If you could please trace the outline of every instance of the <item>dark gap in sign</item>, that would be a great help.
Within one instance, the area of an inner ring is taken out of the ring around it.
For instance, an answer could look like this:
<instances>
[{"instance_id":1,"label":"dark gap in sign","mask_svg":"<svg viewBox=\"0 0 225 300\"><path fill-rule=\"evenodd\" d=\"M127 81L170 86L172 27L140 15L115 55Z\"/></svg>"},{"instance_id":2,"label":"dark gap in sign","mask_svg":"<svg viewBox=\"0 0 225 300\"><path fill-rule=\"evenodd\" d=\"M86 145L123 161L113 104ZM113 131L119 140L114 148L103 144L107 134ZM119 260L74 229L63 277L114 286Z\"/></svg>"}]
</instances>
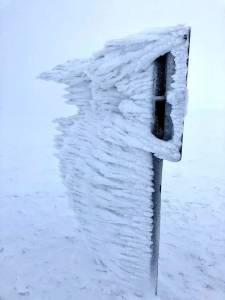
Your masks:
<instances>
[{"instance_id":1,"label":"dark gap in sign","mask_svg":"<svg viewBox=\"0 0 225 300\"><path fill-rule=\"evenodd\" d=\"M159 139L167 141L172 139L174 132L173 124L171 117L171 112L172 108L170 103L168 103L166 98L167 96L167 92L171 89L171 85L173 81L172 76L175 72L175 64L173 55L169 52L164 55L157 58L154 63L154 72L155 76L154 83L154 95L155 99L154 104L154 123L152 129L152 133Z\"/></svg>"}]
</instances>

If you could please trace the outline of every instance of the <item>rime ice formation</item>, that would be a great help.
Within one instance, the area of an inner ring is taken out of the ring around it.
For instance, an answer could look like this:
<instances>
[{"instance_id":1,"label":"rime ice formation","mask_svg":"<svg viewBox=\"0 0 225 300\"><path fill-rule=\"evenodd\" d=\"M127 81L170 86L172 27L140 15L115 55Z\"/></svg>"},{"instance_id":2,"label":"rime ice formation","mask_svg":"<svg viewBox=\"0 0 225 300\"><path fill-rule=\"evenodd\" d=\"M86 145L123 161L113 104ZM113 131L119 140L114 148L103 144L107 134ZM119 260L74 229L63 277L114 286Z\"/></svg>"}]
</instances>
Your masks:
<instances>
[{"instance_id":1,"label":"rime ice formation","mask_svg":"<svg viewBox=\"0 0 225 300\"><path fill-rule=\"evenodd\" d=\"M41 74L41 78L58 82L66 85L68 103L76 105L79 109L76 115L58 120L60 134L57 138L58 155L60 162L61 172L77 217L95 259L100 279L109 282L113 293L125 297L120 299L146 298L151 288L151 281L149 267L151 256L152 213L152 202L151 195L153 191L152 179L153 175L152 154L159 158L174 161L180 160L180 151L186 103L187 47L189 42L184 38L188 31L186 27L180 26L173 28L149 32L110 42L105 45L104 49L96 54L89 60L75 60L56 67L50 72ZM170 88L167 92L167 100L172 106L171 117L174 129L172 140L167 141L158 139L150 132L153 125L154 89L154 60L170 51L174 58L175 70Z\"/></svg>"}]
</instances>

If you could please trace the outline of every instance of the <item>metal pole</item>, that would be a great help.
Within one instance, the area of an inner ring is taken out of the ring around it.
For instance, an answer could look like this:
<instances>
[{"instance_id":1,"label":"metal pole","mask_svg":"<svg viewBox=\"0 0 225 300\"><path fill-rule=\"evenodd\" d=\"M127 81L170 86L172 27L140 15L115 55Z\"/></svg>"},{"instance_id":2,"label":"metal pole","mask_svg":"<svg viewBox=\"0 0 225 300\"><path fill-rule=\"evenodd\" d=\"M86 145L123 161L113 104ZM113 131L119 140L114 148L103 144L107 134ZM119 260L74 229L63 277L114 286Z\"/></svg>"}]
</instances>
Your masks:
<instances>
[{"instance_id":1,"label":"metal pole","mask_svg":"<svg viewBox=\"0 0 225 300\"><path fill-rule=\"evenodd\" d=\"M154 290L155 294L157 294L158 270L159 245L160 231L160 221L161 199L161 186L162 176L163 160L156 157L152 153L153 168L154 174L153 179L153 183L154 191L152 195L153 211L152 224L153 228L152 233L152 256L150 268L151 272L151 277ZM164 135L165 106L166 80L166 55L165 55L158 58L155 62L155 67L154 74L155 78L154 83L154 91L155 99L154 106L154 126L152 131L155 136L160 139L163 139Z\"/></svg>"},{"instance_id":2,"label":"metal pole","mask_svg":"<svg viewBox=\"0 0 225 300\"><path fill-rule=\"evenodd\" d=\"M173 126L172 121L170 115L171 110L171 106L166 100L166 93L171 87L172 80L172 76L175 71L175 64L173 55L169 52L162 56L161 56L155 60L154 81L154 93L155 97L154 118L154 125L152 129L152 133L158 138L166 141L172 139L173 135ZM152 194L153 211L152 224L153 228L152 233L152 245L151 247L152 253L150 265L150 269L152 282L155 294L157 294L158 274L159 243L160 239L160 222L161 200L161 188L162 178L163 160L156 157L152 153L153 168L154 174L153 179L153 183L154 191ZM190 33L190 29L188 34L184 36L184 40L188 41L187 54L187 66L188 64L189 53ZM179 150L182 151L182 148Z\"/></svg>"}]
</instances>

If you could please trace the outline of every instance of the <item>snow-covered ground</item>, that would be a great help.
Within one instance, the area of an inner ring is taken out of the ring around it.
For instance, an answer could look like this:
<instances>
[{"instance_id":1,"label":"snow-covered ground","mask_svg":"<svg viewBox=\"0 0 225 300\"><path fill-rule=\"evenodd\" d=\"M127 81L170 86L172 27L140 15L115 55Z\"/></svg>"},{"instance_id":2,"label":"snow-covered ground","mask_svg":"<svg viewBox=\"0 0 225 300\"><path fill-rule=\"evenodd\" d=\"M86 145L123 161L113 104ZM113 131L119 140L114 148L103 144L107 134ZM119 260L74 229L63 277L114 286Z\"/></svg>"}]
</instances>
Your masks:
<instances>
[{"instance_id":1,"label":"snow-covered ground","mask_svg":"<svg viewBox=\"0 0 225 300\"><path fill-rule=\"evenodd\" d=\"M200 300L204 299L215 300L225 299L225 222L224 214L225 208L225 161L224 157L225 145L225 133L224 112L199 111L195 113L190 112L185 123L184 147L183 152L183 160L178 164L165 163L162 214L162 228L159 279L159 292L163 299Z\"/></svg>"},{"instance_id":2,"label":"snow-covered ground","mask_svg":"<svg viewBox=\"0 0 225 300\"><path fill-rule=\"evenodd\" d=\"M52 137L55 132L52 127L46 128L42 127L36 128L19 122L17 126L12 126L7 133L1 131L1 183L0 216L0 300L7 300L27 299L36 300L104 300L105 291L98 291L98 287L103 288L99 283L93 282L89 275L94 273L94 264L82 240L74 214L69 205L65 190L59 176L57 161L53 154ZM183 160L178 163L164 163L163 193L159 274L159 295L162 300L225 300L225 220L224 216L225 206L225 162L224 158L225 144L225 134L224 112L202 111L190 111L185 122L185 128L183 154ZM21 135L19 139L13 137Z\"/></svg>"}]
</instances>

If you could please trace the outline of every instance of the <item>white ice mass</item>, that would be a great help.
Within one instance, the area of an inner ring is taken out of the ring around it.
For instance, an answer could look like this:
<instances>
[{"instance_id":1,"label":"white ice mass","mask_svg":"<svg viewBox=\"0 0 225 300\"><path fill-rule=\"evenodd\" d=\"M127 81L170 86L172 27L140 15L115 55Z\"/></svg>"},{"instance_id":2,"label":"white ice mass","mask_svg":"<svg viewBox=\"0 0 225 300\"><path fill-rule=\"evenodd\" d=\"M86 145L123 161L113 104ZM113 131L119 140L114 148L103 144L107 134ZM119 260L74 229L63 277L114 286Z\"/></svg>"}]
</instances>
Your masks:
<instances>
[{"instance_id":1,"label":"white ice mass","mask_svg":"<svg viewBox=\"0 0 225 300\"><path fill-rule=\"evenodd\" d=\"M104 286L110 286L110 290L121 299L149 299L154 293L150 269L150 262L152 258L152 229L153 207L152 199L154 170L152 161L154 156L158 158L174 161L180 160L180 150L182 141L183 125L186 108L187 92L186 86L188 41L189 28L182 26L151 31L106 43L104 49L87 60L74 60L58 66L51 71L41 74L41 79L52 80L66 85L66 96L68 103L76 105L78 109L78 113L69 117L58 120L60 135L56 138L61 171L72 204L87 244L92 251L99 277L94 279L102 282ZM153 134L155 102L157 98L155 92L155 83L156 77L155 60L169 53L173 56L174 71L171 75L171 81L166 90L166 100L171 106L170 116L173 126L173 134L170 140L159 139Z\"/></svg>"}]
</instances>

